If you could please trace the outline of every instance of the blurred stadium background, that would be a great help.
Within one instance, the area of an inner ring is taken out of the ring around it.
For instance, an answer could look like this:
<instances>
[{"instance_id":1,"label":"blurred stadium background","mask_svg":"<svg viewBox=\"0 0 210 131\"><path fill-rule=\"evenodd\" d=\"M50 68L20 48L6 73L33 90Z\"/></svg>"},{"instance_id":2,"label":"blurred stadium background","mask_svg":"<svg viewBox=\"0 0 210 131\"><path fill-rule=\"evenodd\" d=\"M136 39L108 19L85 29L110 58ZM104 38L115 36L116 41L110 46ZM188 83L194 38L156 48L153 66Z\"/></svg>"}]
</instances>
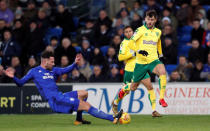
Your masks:
<instances>
[{"instance_id":1,"label":"blurred stadium background","mask_svg":"<svg viewBox=\"0 0 210 131\"><path fill-rule=\"evenodd\" d=\"M162 30L162 46L164 57L164 62L167 72L167 79L169 83L167 87L166 98L169 104L169 108L163 109L159 106L158 109L162 114L209 115L210 113L210 40L210 0L103 0L1 0L0 5L0 114L41 114L52 113L47 102L43 100L33 84L28 84L22 88L17 88L13 81L3 74L2 69L11 66L16 69L16 77L21 77L26 74L28 70L38 65L40 61L40 53L44 50L49 50L54 52L56 56L56 66L64 67L72 63L77 53L82 53L83 57L81 65L71 73L62 75L57 81L62 91L68 91L81 89L85 89L89 91L89 102L100 109L111 114L111 101L114 97L121 86L123 75L124 64L117 59L120 44L123 39L123 27L130 25L134 30L138 27L144 24L144 19L145 11L149 9L155 9L159 14L158 22L156 26ZM151 108L147 99L147 91L141 86L135 93L131 93L124 101L121 107L131 114L151 114ZM144 120L135 116L133 121L149 122L153 123L156 127L143 126L142 130L168 129L173 130L173 121L180 121L182 116L173 117L168 116L161 120L164 124L167 120L170 124L165 128L160 127L157 120L153 121L149 116L143 116ZM185 115L185 121L192 119L186 123L187 127L182 130L209 130L208 119L204 116L190 116L188 119ZM0 120L8 124L0 125L0 129L7 130L10 125L3 120L11 118L16 125L11 130L16 128L22 130L22 124L17 122L24 120L18 116L1 115ZM157 82L158 80L154 74L150 74L158 97L159 90ZM39 115L41 116L33 116L37 119L48 118L56 119L58 116ZM206 121L196 128L196 124L195 117L200 121ZM133 129L138 129L138 122L133 122ZM183 125L178 122L176 127L181 130ZM33 121L33 117L29 115L27 119ZM53 122L60 123L68 118ZM64 125L58 124L56 129ZM31 129L29 125L25 130ZM96 131L99 127L93 127ZM41 130L34 128L30 130ZM43 123L39 123L41 128ZM62 117L68 117L63 114ZM33 123L27 123L32 126ZM99 125L103 123L99 121ZM50 126L54 126L51 122ZM109 128L114 130L114 127Z\"/></svg>"}]
</instances>

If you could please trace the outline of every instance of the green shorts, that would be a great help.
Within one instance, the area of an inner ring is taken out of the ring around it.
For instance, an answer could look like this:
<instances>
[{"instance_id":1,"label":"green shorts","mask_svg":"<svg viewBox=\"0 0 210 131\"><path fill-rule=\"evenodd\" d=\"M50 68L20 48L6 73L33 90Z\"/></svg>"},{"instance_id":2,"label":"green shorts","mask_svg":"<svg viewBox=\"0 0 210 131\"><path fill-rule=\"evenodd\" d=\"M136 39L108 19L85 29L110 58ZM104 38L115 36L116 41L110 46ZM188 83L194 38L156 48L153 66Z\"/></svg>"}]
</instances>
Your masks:
<instances>
[{"instance_id":1,"label":"green shorts","mask_svg":"<svg viewBox=\"0 0 210 131\"><path fill-rule=\"evenodd\" d=\"M131 83L132 82L133 74L133 72L125 71L124 76L123 82L126 83L124 84ZM142 80L145 79L150 78L149 74L147 72L146 74Z\"/></svg>"},{"instance_id":2,"label":"green shorts","mask_svg":"<svg viewBox=\"0 0 210 131\"><path fill-rule=\"evenodd\" d=\"M147 72L151 72L151 74L153 70L158 64L162 64L162 62L157 59L158 60L155 60L149 64L138 64L136 63L133 75L133 82L135 82L135 83L140 81L146 78L144 77L149 73Z\"/></svg>"}]
</instances>

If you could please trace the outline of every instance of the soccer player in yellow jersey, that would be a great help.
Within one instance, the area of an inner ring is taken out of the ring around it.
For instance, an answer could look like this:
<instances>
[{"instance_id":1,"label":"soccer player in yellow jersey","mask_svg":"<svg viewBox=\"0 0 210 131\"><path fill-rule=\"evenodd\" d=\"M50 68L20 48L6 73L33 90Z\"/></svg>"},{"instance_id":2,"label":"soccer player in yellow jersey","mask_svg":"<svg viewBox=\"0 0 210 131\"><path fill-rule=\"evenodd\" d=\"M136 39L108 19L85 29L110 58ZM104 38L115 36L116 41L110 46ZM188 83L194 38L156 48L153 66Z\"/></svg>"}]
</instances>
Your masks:
<instances>
[{"instance_id":1,"label":"soccer player in yellow jersey","mask_svg":"<svg viewBox=\"0 0 210 131\"><path fill-rule=\"evenodd\" d=\"M123 90L126 94L126 90L130 91L131 90L135 90L147 74L148 72L152 72L158 75L159 77L159 81L160 93L159 104L163 106L161 107L166 107L168 106L164 99L165 90L166 86L166 73L165 68L163 64L159 59L163 56L162 52L160 36L161 36L161 32L159 29L155 28L155 24L157 20L157 14L154 10L150 10L146 12L145 23L146 24L142 26L138 28L137 28L134 34L129 41L128 46L128 47L136 52L136 64L134 70L133 77L132 81L134 82L126 84L123 88L125 89ZM153 107L154 103L155 106L156 101L156 97L153 90L153 92L149 92L150 101Z\"/></svg>"},{"instance_id":2,"label":"soccer player in yellow jersey","mask_svg":"<svg viewBox=\"0 0 210 131\"><path fill-rule=\"evenodd\" d=\"M133 35L133 31L131 27L130 26L126 26L124 29L124 35L125 37L120 46L120 52L119 50L118 60L121 61L125 61L124 84L131 83L133 76L133 72L135 67L136 61L136 53L134 50L130 49L128 43L129 45L129 40ZM120 90L112 103L112 109L114 113L117 113L118 105L119 103L122 99L124 97L128 94L129 94L130 90L129 88L121 88L121 90ZM150 77L148 73L146 73L146 74L142 80L141 81L141 82L147 89L149 93L149 97L150 99L150 94L154 96L155 95L151 82ZM160 115L156 110L155 112L156 104L153 104L154 102L151 102L153 111L152 116L155 117L160 117ZM155 99L153 100L155 101Z\"/></svg>"}]
</instances>

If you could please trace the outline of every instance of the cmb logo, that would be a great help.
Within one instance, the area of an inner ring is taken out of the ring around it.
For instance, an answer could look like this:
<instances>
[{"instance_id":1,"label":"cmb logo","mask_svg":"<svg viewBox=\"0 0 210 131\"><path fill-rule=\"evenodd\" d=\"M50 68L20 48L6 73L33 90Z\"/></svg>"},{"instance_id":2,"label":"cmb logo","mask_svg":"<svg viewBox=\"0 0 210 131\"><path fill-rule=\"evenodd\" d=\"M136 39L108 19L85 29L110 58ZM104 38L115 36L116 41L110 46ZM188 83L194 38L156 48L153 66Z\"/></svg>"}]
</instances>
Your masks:
<instances>
[{"instance_id":1,"label":"cmb logo","mask_svg":"<svg viewBox=\"0 0 210 131\"><path fill-rule=\"evenodd\" d=\"M113 100L116 96L120 89L118 88L86 88L87 92L88 90L89 96L88 101L95 106L104 111L108 113L112 112L111 111L111 105ZM119 109L123 108L126 112L131 113L139 113L143 110L144 104L143 99L145 95L145 91L141 88L139 88L134 92L129 92L131 93L124 98L126 99L123 99L123 102L121 101L118 106L118 110Z\"/></svg>"}]
</instances>

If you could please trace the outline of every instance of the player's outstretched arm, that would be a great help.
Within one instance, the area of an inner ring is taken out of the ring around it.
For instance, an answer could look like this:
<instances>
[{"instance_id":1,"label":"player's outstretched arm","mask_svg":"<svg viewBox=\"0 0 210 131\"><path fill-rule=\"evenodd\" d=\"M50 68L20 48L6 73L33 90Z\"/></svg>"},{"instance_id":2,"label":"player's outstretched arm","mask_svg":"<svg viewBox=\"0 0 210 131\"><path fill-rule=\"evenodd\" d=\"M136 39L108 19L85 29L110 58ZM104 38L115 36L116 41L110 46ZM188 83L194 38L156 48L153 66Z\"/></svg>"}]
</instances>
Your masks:
<instances>
[{"instance_id":1,"label":"player's outstretched arm","mask_svg":"<svg viewBox=\"0 0 210 131\"><path fill-rule=\"evenodd\" d=\"M75 67L76 69L77 64L80 62L82 55L81 54L77 54L75 60L76 61L72 64L64 68L60 68L56 67L55 70L55 72L59 75L60 75L71 72Z\"/></svg>"},{"instance_id":2,"label":"player's outstretched arm","mask_svg":"<svg viewBox=\"0 0 210 131\"><path fill-rule=\"evenodd\" d=\"M10 67L8 68L5 70L4 69L4 74L11 78L13 78L14 82L18 85L17 86L21 87L22 86L29 80L33 78L31 71L31 70L27 73L28 74L23 77L24 78L19 79L16 77L15 77L14 73L15 75L15 69L14 69Z\"/></svg>"}]
</instances>

